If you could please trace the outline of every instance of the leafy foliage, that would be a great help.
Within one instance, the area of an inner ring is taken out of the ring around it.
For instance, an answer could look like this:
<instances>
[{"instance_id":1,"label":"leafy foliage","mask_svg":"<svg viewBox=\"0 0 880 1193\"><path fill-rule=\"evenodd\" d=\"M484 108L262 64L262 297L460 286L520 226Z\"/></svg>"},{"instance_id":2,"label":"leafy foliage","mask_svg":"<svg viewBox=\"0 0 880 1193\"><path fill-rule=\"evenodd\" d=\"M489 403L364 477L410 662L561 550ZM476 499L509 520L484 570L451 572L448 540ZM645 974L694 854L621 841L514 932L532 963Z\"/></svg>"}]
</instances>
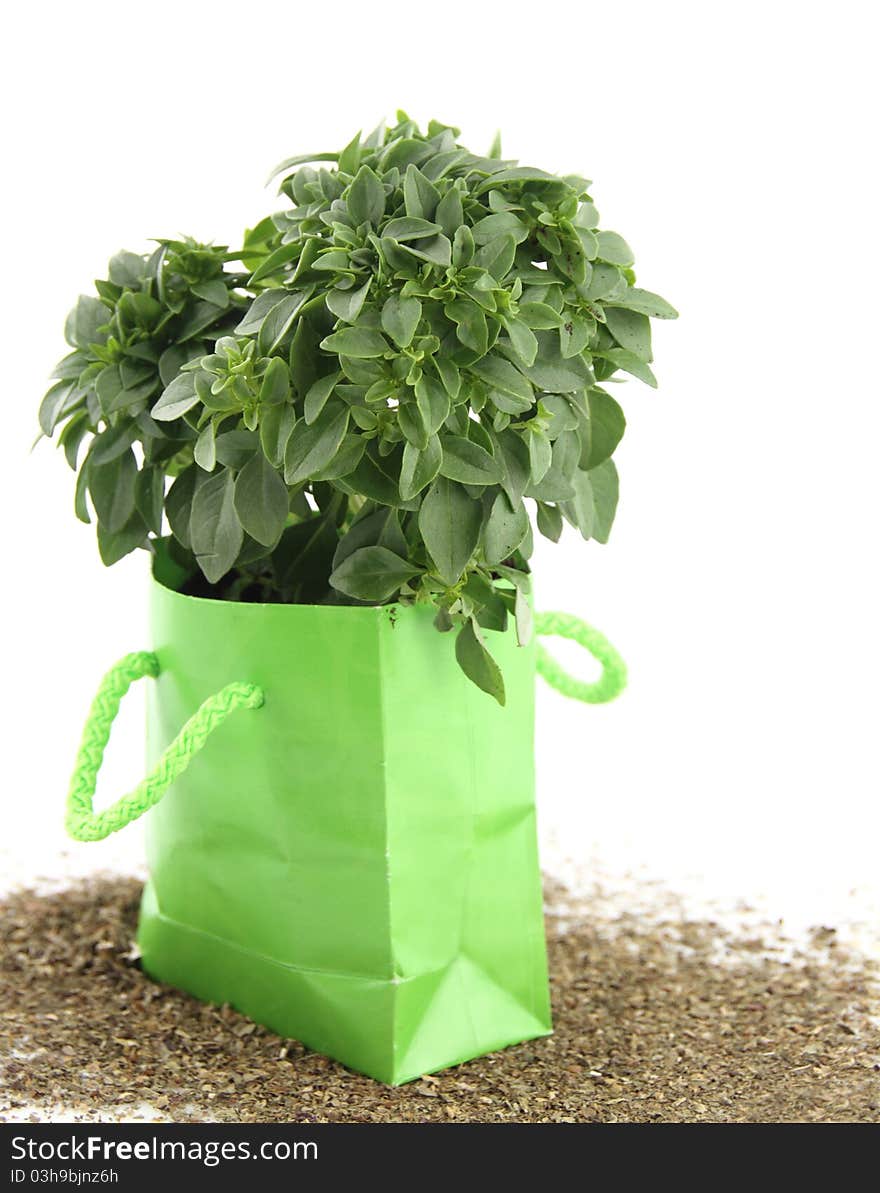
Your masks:
<instances>
[{"instance_id":1,"label":"leafy foliage","mask_svg":"<svg viewBox=\"0 0 880 1193\"><path fill-rule=\"evenodd\" d=\"M42 433L57 436L77 477L75 506L81 520L97 519L99 551L107 565L162 538L206 594L228 599L326 603L426 601L436 606L438 629L458 628L456 655L470 679L504 703L503 680L483 635L515 618L521 642L529 635L528 579L533 510L538 531L556 542L566 520L586 539L607 540L617 503L617 475L612 457L626 426L622 409L604 386L625 372L653 386L650 319L677 315L664 299L636 286L631 250L617 233L600 230L587 179L553 175L494 156L480 157L457 144L458 130L432 121L425 134L401 112L396 127L353 138L342 152L290 159L275 171L290 206L255 225L236 252L187 240L161 241L152 256L119 253L93 296L81 297L65 326L72 352L61 361L39 411Z\"/></svg>"}]
</instances>

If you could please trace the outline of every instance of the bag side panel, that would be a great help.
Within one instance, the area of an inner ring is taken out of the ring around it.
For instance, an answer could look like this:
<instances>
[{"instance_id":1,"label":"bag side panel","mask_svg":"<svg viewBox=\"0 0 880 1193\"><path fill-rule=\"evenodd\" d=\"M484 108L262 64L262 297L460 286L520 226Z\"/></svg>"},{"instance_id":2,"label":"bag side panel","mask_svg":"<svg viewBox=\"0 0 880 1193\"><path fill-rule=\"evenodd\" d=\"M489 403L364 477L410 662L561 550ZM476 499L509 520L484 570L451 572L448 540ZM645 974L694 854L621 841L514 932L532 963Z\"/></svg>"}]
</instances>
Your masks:
<instances>
[{"instance_id":1,"label":"bag side panel","mask_svg":"<svg viewBox=\"0 0 880 1193\"><path fill-rule=\"evenodd\" d=\"M387 618L382 629L382 690L387 748L388 826L393 961L398 979L395 1028L396 1080L401 1081L514 1042L550 1031L549 1001L534 797L534 646L517 648L513 633L487 633L487 643L503 669L508 701L503 708L464 677L455 659L453 634L439 635L432 625L431 610L414 607Z\"/></svg>"}]
</instances>

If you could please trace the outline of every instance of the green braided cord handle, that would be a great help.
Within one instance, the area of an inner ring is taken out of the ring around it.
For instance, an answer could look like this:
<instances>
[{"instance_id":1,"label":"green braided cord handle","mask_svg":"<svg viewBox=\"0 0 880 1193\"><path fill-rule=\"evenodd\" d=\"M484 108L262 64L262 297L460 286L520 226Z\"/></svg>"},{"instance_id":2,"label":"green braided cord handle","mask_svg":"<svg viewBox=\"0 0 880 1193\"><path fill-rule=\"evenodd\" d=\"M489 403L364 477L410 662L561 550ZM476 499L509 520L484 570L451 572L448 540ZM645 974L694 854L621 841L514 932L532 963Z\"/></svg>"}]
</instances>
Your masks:
<instances>
[{"instance_id":1,"label":"green braided cord handle","mask_svg":"<svg viewBox=\"0 0 880 1193\"><path fill-rule=\"evenodd\" d=\"M158 803L170 786L205 745L212 732L239 708L260 708L265 701L262 689L251 683L233 682L205 700L164 752L152 770L140 784L103 812L94 813L93 802L97 780L113 722L123 698L133 682L145 676L158 677L160 668L156 655L149 652L135 652L124 657L109 670L102 680L86 721L68 796L65 823L68 834L78 841L98 841L126 826Z\"/></svg>"},{"instance_id":2,"label":"green braided cord handle","mask_svg":"<svg viewBox=\"0 0 880 1193\"><path fill-rule=\"evenodd\" d=\"M598 680L592 683L581 681L567 673L557 660L539 643L537 649L537 670L547 683L566 696L591 704L605 703L615 699L625 688L627 680L626 664L616 650L600 632L572 615L558 612L547 612L536 615L535 630L537 635L553 635L576 641L601 663L603 670Z\"/></svg>"}]
</instances>

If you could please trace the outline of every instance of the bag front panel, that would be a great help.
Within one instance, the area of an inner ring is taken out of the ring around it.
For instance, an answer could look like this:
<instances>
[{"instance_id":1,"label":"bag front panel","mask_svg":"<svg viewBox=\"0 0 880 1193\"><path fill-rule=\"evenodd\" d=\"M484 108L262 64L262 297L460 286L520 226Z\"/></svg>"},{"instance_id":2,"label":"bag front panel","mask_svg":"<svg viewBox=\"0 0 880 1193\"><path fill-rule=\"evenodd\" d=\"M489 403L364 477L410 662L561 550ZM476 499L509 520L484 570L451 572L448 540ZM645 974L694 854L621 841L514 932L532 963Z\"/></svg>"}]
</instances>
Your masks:
<instances>
[{"instance_id":1,"label":"bag front panel","mask_svg":"<svg viewBox=\"0 0 880 1193\"><path fill-rule=\"evenodd\" d=\"M149 703L148 750L154 759L208 694L237 678L260 684L267 696L262 709L229 719L150 816L147 859L160 910L165 917L280 962L308 969L387 977L390 973L382 721L378 689L378 655L374 610L250 605L189 599L153 584L153 635L163 671Z\"/></svg>"}]
</instances>

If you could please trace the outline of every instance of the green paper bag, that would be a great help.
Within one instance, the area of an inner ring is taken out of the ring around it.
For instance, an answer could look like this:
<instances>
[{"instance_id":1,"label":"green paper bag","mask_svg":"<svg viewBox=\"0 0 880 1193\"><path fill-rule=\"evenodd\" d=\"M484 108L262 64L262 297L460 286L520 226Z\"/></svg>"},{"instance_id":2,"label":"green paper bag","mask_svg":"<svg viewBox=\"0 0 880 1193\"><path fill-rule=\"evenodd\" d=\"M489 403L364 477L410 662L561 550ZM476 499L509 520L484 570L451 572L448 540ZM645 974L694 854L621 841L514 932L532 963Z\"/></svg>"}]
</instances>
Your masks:
<instances>
[{"instance_id":1,"label":"green paper bag","mask_svg":"<svg viewBox=\"0 0 880 1193\"><path fill-rule=\"evenodd\" d=\"M511 634L495 645L510 696L504 710L467 680L455 661L452 638L436 633L430 607L342 607L267 605L201 600L179 595L153 582L151 632L162 670L148 702L148 757L155 761L204 698L235 679L258 683L266 695L263 709L230 719L150 816L146 834L150 879L143 902L139 940L146 972L207 1000L230 1003L274 1030L391 1084L551 1030L536 845L533 768L534 650L517 648Z\"/></svg>"},{"instance_id":2,"label":"green paper bag","mask_svg":"<svg viewBox=\"0 0 880 1193\"><path fill-rule=\"evenodd\" d=\"M69 798L67 828L79 840L99 839L146 811L149 876L142 903L138 942L147 974L214 1003L229 1003L261 1023L391 1085L551 1031L534 804L533 738L535 657L550 682L587 701L609 699L623 683L612 648L576 619L544 614L543 631L579 639L606 663L602 681L588 686L565 676L540 646L517 647L513 631L492 634L492 649L506 676L507 704L503 708L468 681L455 660L453 635L438 634L428 606L343 607L239 603L186 597L154 577L150 591L153 651L129 656L108 673L92 707ZM113 718L130 683L144 674L156 678L148 703L148 756L154 770L136 790L99 815L91 811L95 781Z\"/></svg>"}]
</instances>

